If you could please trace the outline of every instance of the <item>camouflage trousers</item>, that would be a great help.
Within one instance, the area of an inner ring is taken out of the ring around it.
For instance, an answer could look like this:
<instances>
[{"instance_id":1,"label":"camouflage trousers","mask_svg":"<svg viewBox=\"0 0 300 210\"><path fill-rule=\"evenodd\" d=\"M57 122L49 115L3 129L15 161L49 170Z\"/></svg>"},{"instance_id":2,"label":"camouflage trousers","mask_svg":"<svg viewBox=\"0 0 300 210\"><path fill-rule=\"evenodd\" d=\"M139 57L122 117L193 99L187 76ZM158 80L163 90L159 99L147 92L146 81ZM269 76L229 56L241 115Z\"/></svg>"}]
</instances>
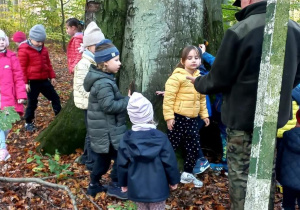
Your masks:
<instances>
[{"instance_id":1,"label":"camouflage trousers","mask_svg":"<svg viewBox=\"0 0 300 210\"><path fill-rule=\"evenodd\" d=\"M243 210L245 201L247 184L249 169L251 150L252 136L252 132L241 131L229 129L227 127L226 133L227 131L227 157L228 171L229 189L229 193L231 205L231 210ZM273 171L273 184L271 189L270 204L269 209L273 209L273 200L275 193L275 164L274 162Z\"/></svg>"}]
</instances>

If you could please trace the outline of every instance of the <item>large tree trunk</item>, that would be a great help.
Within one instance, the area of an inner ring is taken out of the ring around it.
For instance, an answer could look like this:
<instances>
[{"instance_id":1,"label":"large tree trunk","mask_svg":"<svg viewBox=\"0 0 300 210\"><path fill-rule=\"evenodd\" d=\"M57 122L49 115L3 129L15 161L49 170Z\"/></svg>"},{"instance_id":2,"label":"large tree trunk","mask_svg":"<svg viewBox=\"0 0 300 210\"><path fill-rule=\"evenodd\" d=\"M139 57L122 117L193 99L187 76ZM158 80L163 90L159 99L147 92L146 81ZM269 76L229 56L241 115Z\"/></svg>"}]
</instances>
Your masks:
<instances>
[{"instance_id":1,"label":"large tree trunk","mask_svg":"<svg viewBox=\"0 0 300 210\"><path fill-rule=\"evenodd\" d=\"M166 124L163 118L162 111L162 105L163 97L154 95L156 90L164 90L164 86L167 79L179 61L181 50L187 45L203 43L204 38L208 40L212 40L212 48L217 48L218 43L214 40L220 40L223 35L222 24L221 0L215 1L191 0L192 1L176 0L171 2L158 0L147 1L129 0L128 3L127 17L125 29L122 58L123 68L120 73L121 79L119 84L121 90L126 95L128 85L131 80L135 80L137 85L138 91L142 92L153 104L155 112L155 119L158 123L158 129L166 130ZM217 27L217 32L206 32L209 31L215 31L210 27ZM207 17L207 24L203 21ZM219 10L213 9L218 7Z\"/></svg>"},{"instance_id":2,"label":"large tree trunk","mask_svg":"<svg viewBox=\"0 0 300 210\"><path fill-rule=\"evenodd\" d=\"M155 120L159 123L158 128L162 130L166 130L166 124L163 118L162 111L162 103L163 97L154 95L156 90L164 90L164 85L168 77L180 59L180 51L187 45L192 44L197 45L205 39L211 43L209 47L214 55L219 45L221 39L223 35L222 22L221 0L189 0L191 1L179 0L170 1L162 0L94 0L96 1L87 0L86 11L86 23L95 20L102 30L105 36L113 41L120 51L122 50L121 59L123 67L120 73L119 86L122 93L127 94L128 84L134 79L136 82L139 92L141 92L153 103L155 111ZM51 132L46 136L44 131L39 138L50 143L40 145L48 151L45 147L52 145L51 141L58 142L63 141L63 137L58 136L63 132L52 125ZM70 131L67 135L78 142L82 142L84 138L79 139L74 129L74 125L72 129L67 129L64 133ZM64 110L68 108L72 104L67 104L60 114L61 118L57 117L52 124L57 124L59 120L64 119L66 114ZM55 139L48 137L55 133L59 134ZM62 147L57 146L63 154ZM75 120L71 115L70 117Z\"/></svg>"}]
</instances>

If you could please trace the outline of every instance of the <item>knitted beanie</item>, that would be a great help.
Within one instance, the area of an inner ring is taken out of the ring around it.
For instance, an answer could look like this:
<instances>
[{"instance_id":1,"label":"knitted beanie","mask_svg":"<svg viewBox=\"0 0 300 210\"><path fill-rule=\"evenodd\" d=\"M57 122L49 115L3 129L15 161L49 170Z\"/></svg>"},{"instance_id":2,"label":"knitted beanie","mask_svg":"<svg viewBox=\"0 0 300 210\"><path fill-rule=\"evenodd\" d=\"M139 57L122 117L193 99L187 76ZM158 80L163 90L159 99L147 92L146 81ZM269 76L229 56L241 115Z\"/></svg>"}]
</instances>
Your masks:
<instances>
[{"instance_id":1,"label":"knitted beanie","mask_svg":"<svg viewBox=\"0 0 300 210\"><path fill-rule=\"evenodd\" d=\"M14 33L12 39L12 41L19 43L20 43L26 40L26 34L24 32L18 31Z\"/></svg>"},{"instance_id":2,"label":"knitted beanie","mask_svg":"<svg viewBox=\"0 0 300 210\"><path fill-rule=\"evenodd\" d=\"M119 51L118 50L109 39L105 39L96 45L95 58L96 63L99 63L108 61L113 58L119 55Z\"/></svg>"},{"instance_id":3,"label":"knitted beanie","mask_svg":"<svg viewBox=\"0 0 300 210\"><path fill-rule=\"evenodd\" d=\"M9 45L9 40L7 36L4 31L0 29L0 38L4 38L5 40L5 47L8 47Z\"/></svg>"},{"instance_id":4,"label":"knitted beanie","mask_svg":"<svg viewBox=\"0 0 300 210\"><path fill-rule=\"evenodd\" d=\"M40 42L44 42L46 39L46 32L44 26L40 24L38 24L34 26L30 29L29 34L29 38L35 41Z\"/></svg>"},{"instance_id":5,"label":"knitted beanie","mask_svg":"<svg viewBox=\"0 0 300 210\"><path fill-rule=\"evenodd\" d=\"M104 39L105 39L105 37L101 30L93 20L92 22L90 22L84 32L83 41L83 46L86 47L97 44L98 43Z\"/></svg>"},{"instance_id":6,"label":"knitted beanie","mask_svg":"<svg viewBox=\"0 0 300 210\"><path fill-rule=\"evenodd\" d=\"M127 107L127 109L130 120L133 124L145 124L151 122L153 119L154 112L153 111L153 107L150 101L146 98L140 93L134 92L130 98Z\"/></svg>"}]
</instances>

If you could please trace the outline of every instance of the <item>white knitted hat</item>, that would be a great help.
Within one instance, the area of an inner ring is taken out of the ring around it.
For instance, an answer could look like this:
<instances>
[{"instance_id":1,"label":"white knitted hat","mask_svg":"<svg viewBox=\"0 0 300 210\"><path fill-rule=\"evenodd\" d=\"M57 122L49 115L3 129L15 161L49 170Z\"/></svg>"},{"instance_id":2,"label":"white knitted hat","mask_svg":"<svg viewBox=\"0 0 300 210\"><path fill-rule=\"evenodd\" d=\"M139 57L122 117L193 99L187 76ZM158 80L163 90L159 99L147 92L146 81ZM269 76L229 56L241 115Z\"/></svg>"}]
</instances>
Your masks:
<instances>
[{"instance_id":1,"label":"white knitted hat","mask_svg":"<svg viewBox=\"0 0 300 210\"><path fill-rule=\"evenodd\" d=\"M97 44L98 43L104 39L105 39L105 37L101 30L93 20L92 22L90 22L84 32L83 41L83 46L86 47Z\"/></svg>"},{"instance_id":2,"label":"white knitted hat","mask_svg":"<svg viewBox=\"0 0 300 210\"><path fill-rule=\"evenodd\" d=\"M6 46L4 47L8 47L9 45L9 40L7 36L4 31L0 29L0 38L4 38L5 40L5 44Z\"/></svg>"},{"instance_id":3,"label":"white knitted hat","mask_svg":"<svg viewBox=\"0 0 300 210\"><path fill-rule=\"evenodd\" d=\"M130 98L127 107L127 109L130 120L133 124L143 124L151 122L153 119L154 112L153 111L153 107L150 101L146 98L140 93L134 92Z\"/></svg>"}]
</instances>

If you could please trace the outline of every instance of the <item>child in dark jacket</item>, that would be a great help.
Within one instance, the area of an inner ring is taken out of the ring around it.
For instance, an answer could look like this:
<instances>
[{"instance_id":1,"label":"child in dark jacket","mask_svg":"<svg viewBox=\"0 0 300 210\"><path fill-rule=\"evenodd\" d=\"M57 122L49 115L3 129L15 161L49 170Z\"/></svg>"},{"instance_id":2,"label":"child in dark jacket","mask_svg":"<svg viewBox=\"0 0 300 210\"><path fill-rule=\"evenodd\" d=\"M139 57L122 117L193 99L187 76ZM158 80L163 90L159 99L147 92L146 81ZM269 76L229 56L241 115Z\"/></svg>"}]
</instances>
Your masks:
<instances>
[{"instance_id":1,"label":"child in dark jacket","mask_svg":"<svg viewBox=\"0 0 300 210\"><path fill-rule=\"evenodd\" d=\"M177 163L175 154L171 144L166 135L157 129L153 122L153 108L151 102L149 101L139 93L136 92L132 94L127 107L128 114L131 121L133 123L132 130L127 131L120 143L118 154L118 173L119 183L125 193L128 189L128 198L131 200L136 202L139 210L146 209L156 209L161 210L165 209L165 201L169 196L169 187L172 189L176 189L180 179L180 174L177 167Z\"/></svg>"},{"instance_id":2,"label":"child in dark jacket","mask_svg":"<svg viewBox=\"0 0 300 210\"><path fill-rule=\"evenodd\" d=\"M94 59L98 66L91 64L88 73L84 80L84 88L89 94L87 117L87 128L92 150L95 154L95 161L90 176L90 183L87 192L88 195L95 196L100 192L106 191L106 188L99 182L102 175L106 174L111 164L111 160L114 160L113 170L110 174L112 181L109 185L107 190L107 194L121 199L127 199L127 193L123 193L120 186L117 185L118 179L116 170L116 160L119 143L126 131L126 109L131 91L128 92L128 96L122 96L115 81L114 74L118 72L121 66L121 63L119 59L119 51L109 39L103 39L96 46Z\"/></svg>"},{"instance_id":3,"label":"child in dark jacket","mask_svg":"<svg viewBox=\"0 0 300 210\"><path fill-rule=\"evenodd\" d=\"M18 56L24 75L24 81L26 85L26 89L28 98L28 102L25 114L25 122L26 120L25 129L31 132L36 129L33 123L34 117L34 113L37 107L39 94L41 93L51 102L55 116L61 111L60 99L54 88L56 82L55 78L56 76L52 67L48 51L44 44L46 38L46 34L44 26L40 24L34 26L30 29L29 38L26 42L19 46L18 52Z\"/></svg>"},{"instance_id":4,"label":"child in dark jacket","mask_svg":"<svg viewBox=\"0 0 300 210\"><path fill-rule=\"evenodd\" d=\"M277 163L278 164L277 169L279 169L277 175L279 175L278 179L283 187L283 203L282 205L285 210L295 210L295 202L297 198L298 204L299 207L300 203L300 175L299 177L300 171L300 110L298 110L296 114L297 124L296 122L296 127L290 130L283 133L283 136L281 148L278 150Z\"/></svg>"}]
</instances>

